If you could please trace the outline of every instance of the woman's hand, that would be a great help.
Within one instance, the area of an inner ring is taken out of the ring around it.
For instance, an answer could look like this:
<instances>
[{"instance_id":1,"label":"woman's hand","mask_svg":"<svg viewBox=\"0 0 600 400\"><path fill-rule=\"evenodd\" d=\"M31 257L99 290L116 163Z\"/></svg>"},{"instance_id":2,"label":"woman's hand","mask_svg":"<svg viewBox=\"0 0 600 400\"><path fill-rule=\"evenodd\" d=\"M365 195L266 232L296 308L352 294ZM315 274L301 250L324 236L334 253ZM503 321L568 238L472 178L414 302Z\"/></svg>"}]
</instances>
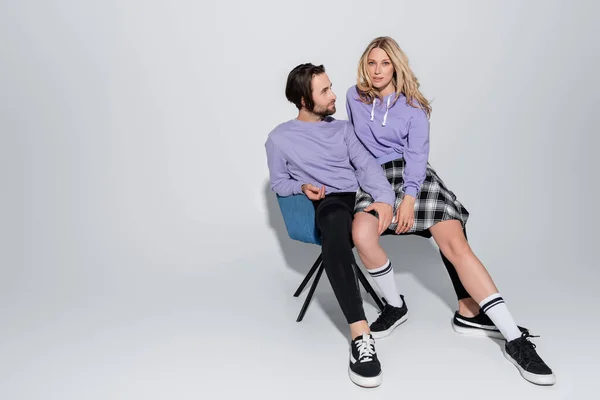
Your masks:
<instances>
[{"instance_id":1,"label":"woman's hand","mask_svg":"<svg viewBox=\"0 0 600 400\"><path fill-rule=\"evenodd\" d=\"M400 234L404 233L408 231L413 227L414 223L414 207L416 199L413 196L405 194L403 199L400 205L397 210L396 214L395 219L397 223L396 234Z\"/></svg>"},{"instance_id":2,"label":"woman's hand","mask_svg":"<svg viewBox=\"0 0 600 400\"><path fill-rule=\"evenodd\" d=\"M367 212L374 210L376 211L378 215L378 230L380 235L388 228L392 220L393 214L393 210L392 206L386 203L380 202L375 202L370 205L363 210Z\"/></svg>"}]
</instances>

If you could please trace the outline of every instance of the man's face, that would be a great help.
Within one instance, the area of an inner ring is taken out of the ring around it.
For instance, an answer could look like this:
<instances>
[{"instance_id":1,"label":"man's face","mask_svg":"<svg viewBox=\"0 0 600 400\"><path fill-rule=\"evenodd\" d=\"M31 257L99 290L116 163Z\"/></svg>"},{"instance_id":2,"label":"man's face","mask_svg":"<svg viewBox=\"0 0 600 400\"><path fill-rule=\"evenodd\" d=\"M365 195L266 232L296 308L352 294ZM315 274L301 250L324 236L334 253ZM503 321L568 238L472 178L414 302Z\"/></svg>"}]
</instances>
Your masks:
<instances>
[{"instance_id":1,"label":"man's face","mask_svg":"<svg viewBox=\"0 0 600 400\"><path fill-rule=\"evenodd\" d=\"M336 110L335 104L336 96L332 90L332 85L326 73L324 73L313 76L311 83L312 89L312 96L314 104L314 109L309 111L324 118L325 117L335 114Z\"/></svg>"}]
</instances>

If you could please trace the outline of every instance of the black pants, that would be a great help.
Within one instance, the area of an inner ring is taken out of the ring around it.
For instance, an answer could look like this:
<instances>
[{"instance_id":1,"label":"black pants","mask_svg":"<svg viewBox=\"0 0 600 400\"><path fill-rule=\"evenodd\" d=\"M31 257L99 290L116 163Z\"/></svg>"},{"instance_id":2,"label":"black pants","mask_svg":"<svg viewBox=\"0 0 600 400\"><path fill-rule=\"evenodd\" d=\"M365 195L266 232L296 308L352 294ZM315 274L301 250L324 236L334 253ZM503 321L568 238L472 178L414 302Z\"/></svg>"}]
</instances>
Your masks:
<instances>
[{"instance_id":1,"label":"black pants","mask_svg":"<svg viewBox=\"0 0 600 400\"><path fill-rule=\"evenodd\" d=\"M350 193L333 193L328 195L323 199L313 202L315 210L316 225L319 231L322 245L322 255L323 265L335 295L348 324L366 319L356 273L354 268L358 268L353 254L352 229L352 223L354 214L355 192Z\"/></svg>"}]
</instances>

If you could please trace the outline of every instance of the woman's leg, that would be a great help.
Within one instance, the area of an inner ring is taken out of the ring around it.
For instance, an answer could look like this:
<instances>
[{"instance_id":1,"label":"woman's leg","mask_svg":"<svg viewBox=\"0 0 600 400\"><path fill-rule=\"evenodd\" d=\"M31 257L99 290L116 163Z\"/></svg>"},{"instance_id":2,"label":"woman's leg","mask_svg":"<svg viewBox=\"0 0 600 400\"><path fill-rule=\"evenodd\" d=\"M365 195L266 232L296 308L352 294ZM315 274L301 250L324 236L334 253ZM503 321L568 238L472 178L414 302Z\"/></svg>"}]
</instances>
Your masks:
<instances>
[{"instance_id":1,"label":"woman's leg","mask_svg":"<svg viewBox=\"0 0 600 400\"><path fill-rule=\"evenodd\" d=\"M440 249L440 255L449 275L458 300L458 313L465 317L474 317L480 313L480 308L476 301L472 298L463 285L454 266ZM467 241L466 229L462 229Z\"/></svg>"},{"instance_id":2,"label":"woman's leg","mask_svg":"<svg viewBox=\"0 0 600 400\"><path fill-rule=\"evenodd\" d=\"M498 292L497 288L487 270L473 252L468 243L458 220L441 221L430 228L432 234L441 251L455 267L461 281L471 296L491 319L507 340L512 340L522 335Z\"/></svg>"},{"instance_id":3,"label":"woman's leg","mask_svg":"<svg viewBox=\"0 0 600 400\"><path fill-rule=\"evenodd\" d=\"M381 338L389 335L398 326L407 320L408 316L408 310L403 298L398 292L392 266L385 252L379 244L378 221L376 217L368 213L360 212L355 215L352 231L353 240L359 255L366 268L385 298L387 303L379 316L371 325L371 334L376 338Z\"/></svg>"},{"instance_id":4,"label":"woman's leg","mask_svg":"<svg viewBox=\"0 0 600 400\"><path fill-rule=\"evenodd\" d=\"M528 331L521 333L489 274L483 265L472 251L462 231L460 222L455 219L436 223L430 230L440 249L454 265L462 282L471 295L479 304L482 310L494 323L501 332L507 341L503 349L506 358L514 364L526 380L541 385L552 385L557 381L553 372L537 353L535 344L529 341L530 335Z\"/></svg>"},{"instance_id":5,"label":"woman's leg","mask_svg":"<svg viewBox=\"0 0 600 400\"><path fill-rule=\"evenodd\" d=\"M403 302L399 295L390 261L386 253L379 243L380 236L378 233L378 219L374 215L364 212L360 212L355 215L352 227L352 238L360 258L363 264L380 289L388 304L398 307L402 306Z\"/></svg>"}]
</instances>

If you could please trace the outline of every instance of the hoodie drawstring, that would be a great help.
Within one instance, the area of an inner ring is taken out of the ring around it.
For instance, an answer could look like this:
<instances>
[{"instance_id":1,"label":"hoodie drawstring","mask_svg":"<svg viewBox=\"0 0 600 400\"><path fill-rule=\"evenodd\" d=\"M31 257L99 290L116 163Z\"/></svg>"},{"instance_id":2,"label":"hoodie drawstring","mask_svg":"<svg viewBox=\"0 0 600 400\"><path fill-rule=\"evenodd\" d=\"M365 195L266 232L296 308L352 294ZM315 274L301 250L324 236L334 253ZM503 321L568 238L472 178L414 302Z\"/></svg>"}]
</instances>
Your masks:
<instances>
[{"instance_id":1,"label":"hoodie drawstring","mask_svg":"<svg viewBox=\"0 0 600 400\"><path fill-rule=\"evenodd\" d=\"M387 118L390 105L391 95L387 100L386 112L385 112L383 121L382 126L384 126L385 128Z\"/></svg>"},{"instance_id":2,"label":"hoodie drawstring","mask_svg":"<svg viewBox=\"0 0 600 400\"><path fill-rule=\"evenodd\" d=\"M382 124L382 126L386 126L386 123L389 109L390 105L391 97L390 95L387 100L386 112L385 112ZM372 122L374 119L374 112L377 100L379 99L375 98L373 102L370 119Z\"/></svg>"},{"instance_id":3,"label":"hoodie drawstring","mask_svg":"<svg viewBox=\"0 0 600 400\"><path fill-rule=\"evenodd\" d=\"M377 100L377 98L375 98L373 102L372 108L371 112L370 121L373 121L374 119L374 111Z\"/></svg>"}]
</instances>

